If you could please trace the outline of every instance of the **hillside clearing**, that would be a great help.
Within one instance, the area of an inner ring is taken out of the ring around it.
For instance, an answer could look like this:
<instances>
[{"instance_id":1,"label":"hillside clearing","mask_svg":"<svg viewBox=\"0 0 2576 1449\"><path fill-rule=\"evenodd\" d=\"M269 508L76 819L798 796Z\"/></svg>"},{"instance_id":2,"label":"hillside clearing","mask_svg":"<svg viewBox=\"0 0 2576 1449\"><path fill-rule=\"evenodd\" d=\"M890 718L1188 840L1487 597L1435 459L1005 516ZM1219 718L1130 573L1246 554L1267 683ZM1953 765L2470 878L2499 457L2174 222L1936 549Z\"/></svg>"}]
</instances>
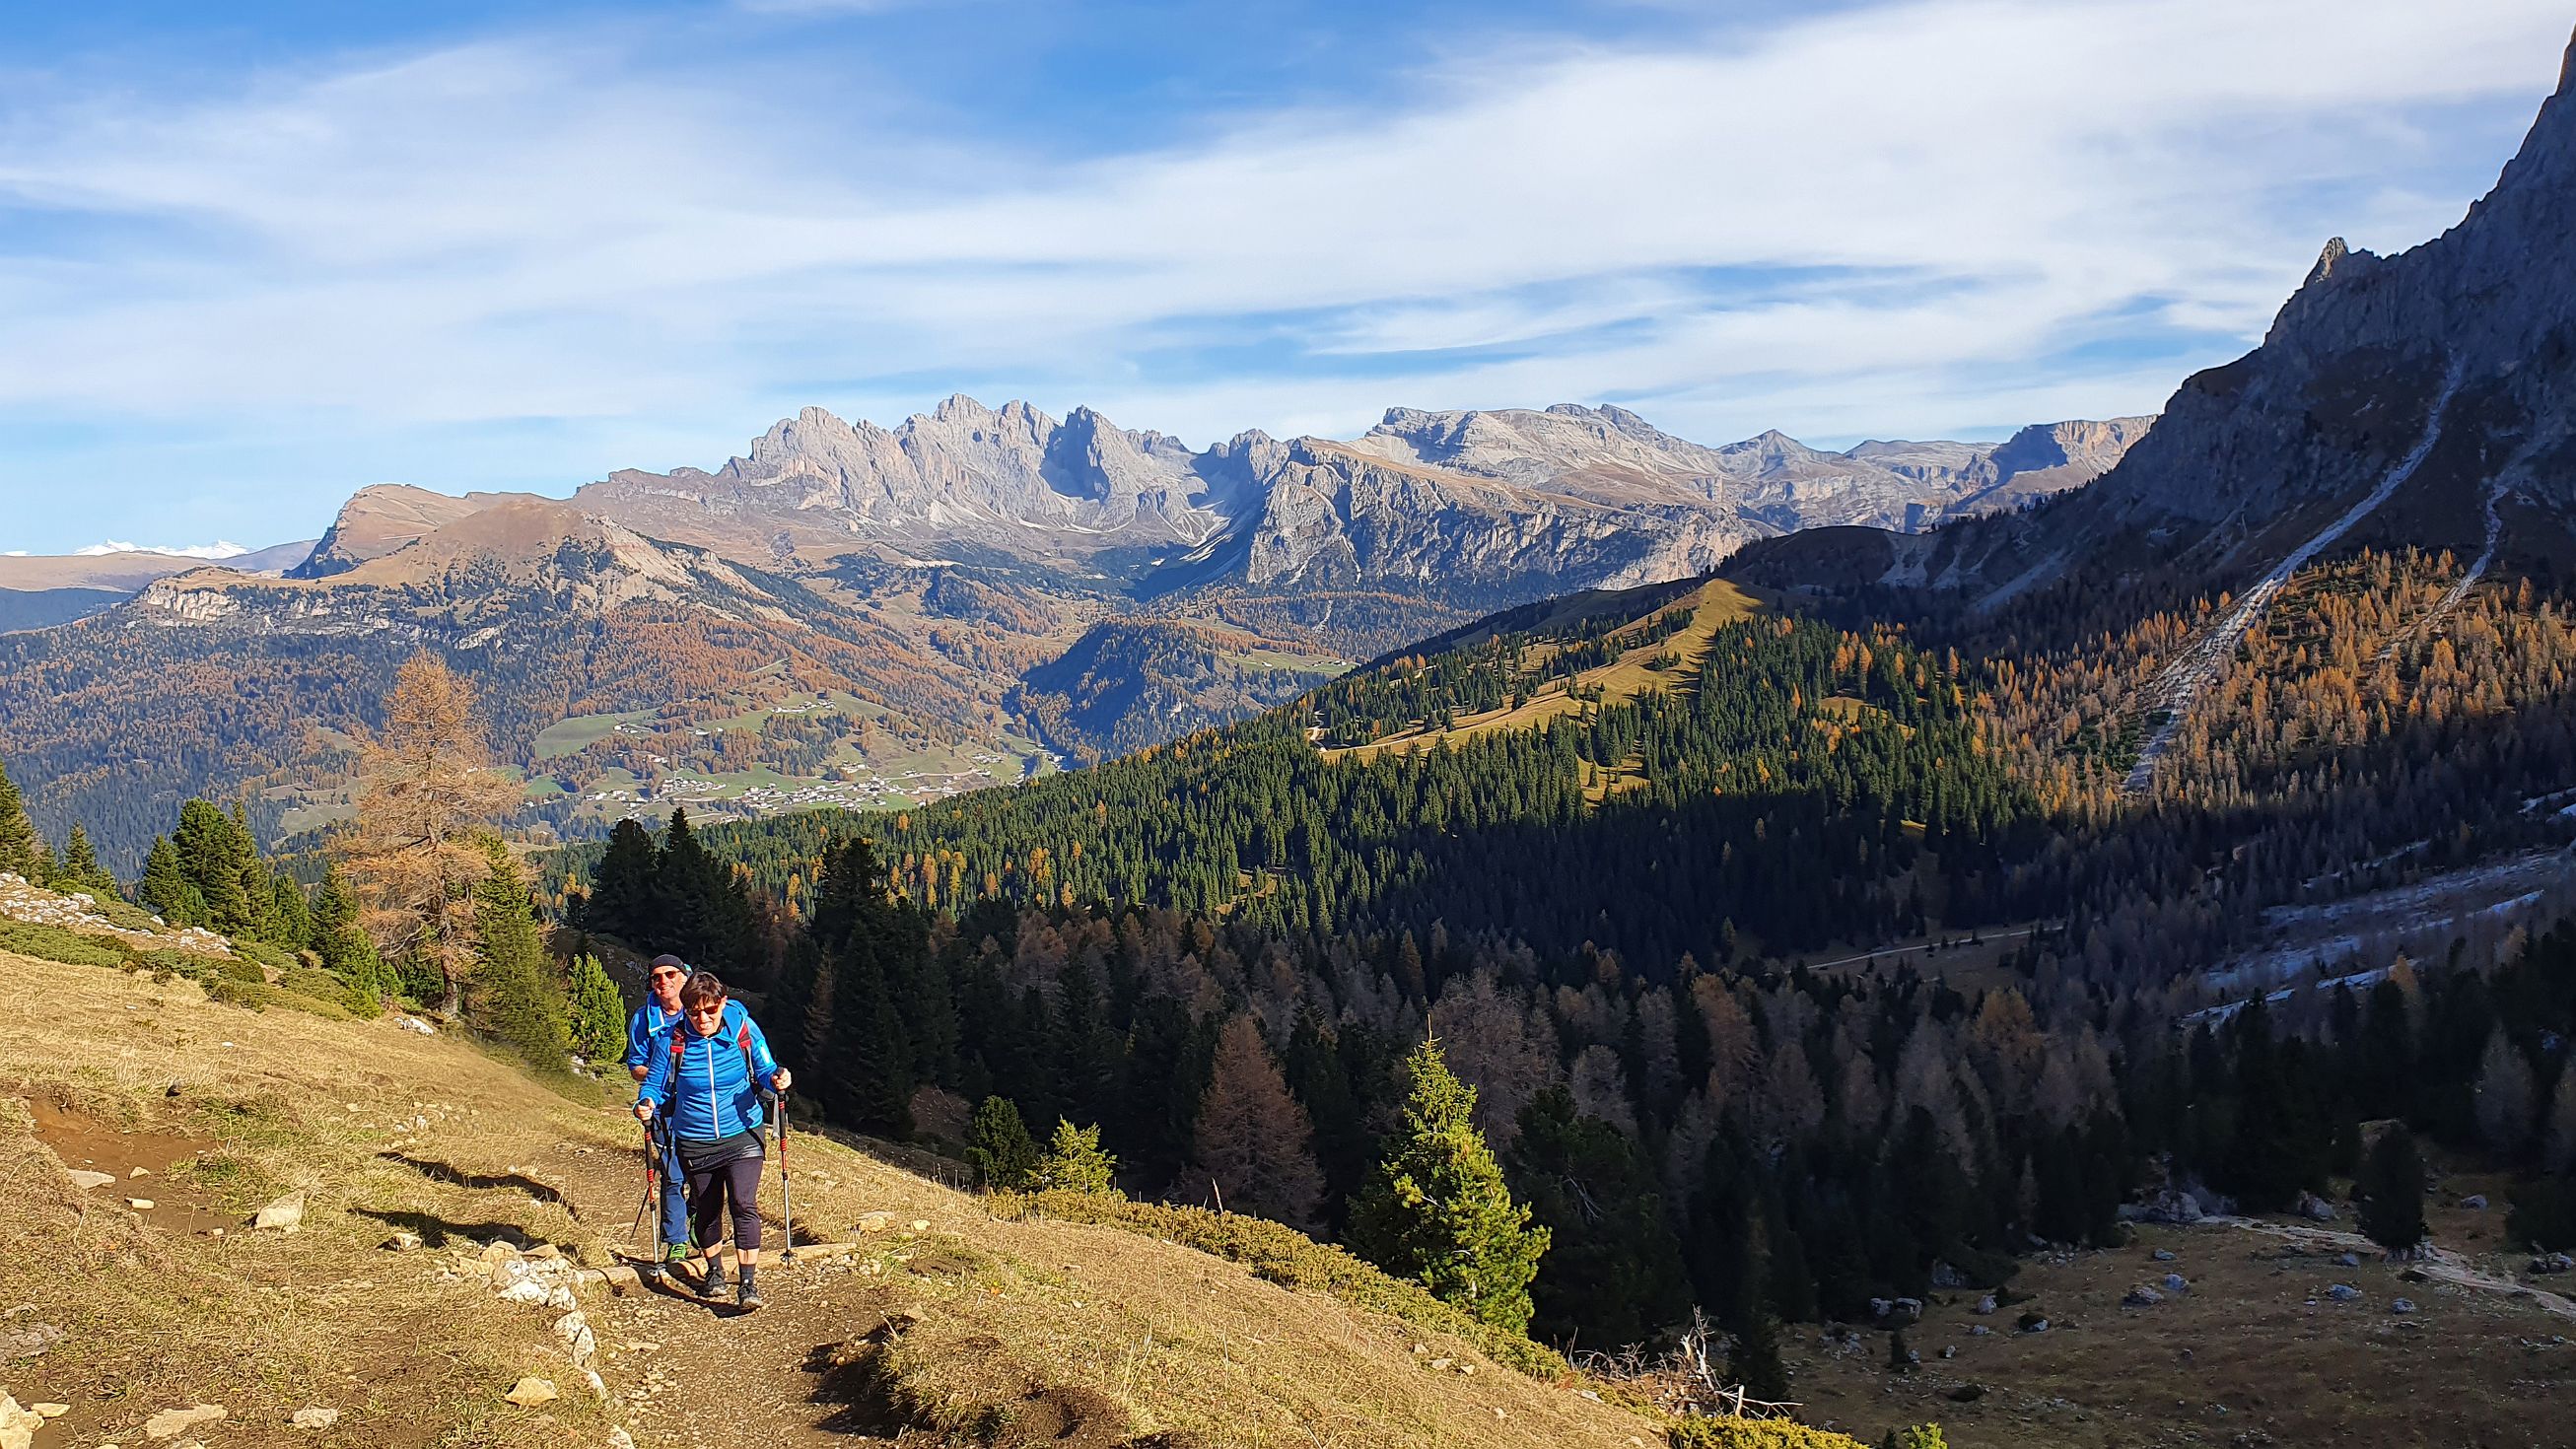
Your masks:
<instances>
[{"instance_id":1,"label":"hillside clearing","mask_svg":"<svg viewBox=\"0 0 2576 1449\"><path fill-rule=\"evenodd\" d=\"M1694 614L1691 624L1666 639L1627 650L1618 659L1577 675L1577 689L1600 691L1604 703L1631 699L1648 690L1676 688L1682 679L1695 677L1719 628L1760 611L1766 605L1745 587L1725 579L1713 579L1693 594ZM1324 751L1326 758L1366 761L1381 752L1456 743L1492 731L1536 728L1552 719L1579 713L1584 706L1558 681L1518 705L1461 718L1447 731L1426 731L1420 727L1366 744ZM1542 659L1553 647L1539 644L1529 651Z\"/></svg>"}]
</instances>

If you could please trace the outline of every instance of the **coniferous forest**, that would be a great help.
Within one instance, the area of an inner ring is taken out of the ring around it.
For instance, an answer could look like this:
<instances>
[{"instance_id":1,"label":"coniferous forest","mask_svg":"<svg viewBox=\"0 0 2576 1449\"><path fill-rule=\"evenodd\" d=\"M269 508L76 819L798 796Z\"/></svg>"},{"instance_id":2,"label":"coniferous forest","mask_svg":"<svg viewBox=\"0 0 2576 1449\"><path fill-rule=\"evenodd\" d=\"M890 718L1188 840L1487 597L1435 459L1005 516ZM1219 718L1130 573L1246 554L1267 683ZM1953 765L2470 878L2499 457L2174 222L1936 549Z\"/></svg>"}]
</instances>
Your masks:
<instances>
[{"instance_id":1,"label":"coniferous forest","mask_svg":"<svg viewBox=\"0 0 2576 1449\"><path fill-rule=\"evenodd\" d=\"M641 941L732 920L704 949L755 987L830 1116L873 1133L960 1145L1093 1126L1130 1192L1253 1209L1368 1248L1363 1207L1413 1082L1404 1058L1427 1035L1476 1096L1473 1120L1548 1243L1531 1286L1534 1333L1598 1344L1646 1339L1701 1306L1744 1335L1776 1320L1867 1317L1870 1300L2004 1278L2032 1244L2114 1244L2124 1208L2171 1188L2268 1211L2359 1181L2392 1131L2525 1173L2511 1229L2537 1247L2576 1244L2576 1077L2562 1066L2576 1023L2576 932L2445 927L2436 951L2413 939L2262 955L2287 918L2559 848L2564 825L2520 805L2564 781L2558 610L2525 590L2473 593L2437 634L2419 626L2459 566L2442 557L2368 555L2306 572L2224 677L2152 796L2123 799L2117 688L2086 683L2077 646L1996 641L1930 620L1852 630L1778 610L1687 633L1688 608L1547 622L1393 657L1260 719L1067 775L900 814L822 813L619 839L560 859L561 906L576 929ZM1587 672L1624 657L1650 682L1612 691ZM1462 729L1535 704L1526 724Z\"/></svg>"}]
</instances>

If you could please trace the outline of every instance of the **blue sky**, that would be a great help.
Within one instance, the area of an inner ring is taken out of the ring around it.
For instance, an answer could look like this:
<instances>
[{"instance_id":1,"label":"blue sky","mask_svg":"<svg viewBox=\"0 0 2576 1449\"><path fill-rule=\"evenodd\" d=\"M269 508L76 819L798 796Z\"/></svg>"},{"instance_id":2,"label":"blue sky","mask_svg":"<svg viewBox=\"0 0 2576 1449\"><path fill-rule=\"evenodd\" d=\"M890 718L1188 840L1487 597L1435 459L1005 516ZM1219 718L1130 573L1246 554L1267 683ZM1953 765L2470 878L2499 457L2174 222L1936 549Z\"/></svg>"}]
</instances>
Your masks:
<instances>
[{"instance_id":1,"label":"blue sky","mask_svg":"<svg viewBox=\"0 0 2576 1449\"><path fill-rule=\"evenodd\" d=\"M245 4L9 6L0 33L0 551L312 537L347 493L373 481L563 492L618 467L712 466L803 404L890 422L958 390L1210 440L1241 430L1356 434L1385 409L1616 401L1685 436L1720 443L1774 426L1826 445L1872 436L1995 436L2024 421L2154 410L2183 374L2250 346L2329 234L2390 251L2438 233L2490 184L2554 80L2568 16L2541 1L1931 0L1897 4L1079 3L1059 0L713 0L685 5Z\"/></svg>"}]
</instances>

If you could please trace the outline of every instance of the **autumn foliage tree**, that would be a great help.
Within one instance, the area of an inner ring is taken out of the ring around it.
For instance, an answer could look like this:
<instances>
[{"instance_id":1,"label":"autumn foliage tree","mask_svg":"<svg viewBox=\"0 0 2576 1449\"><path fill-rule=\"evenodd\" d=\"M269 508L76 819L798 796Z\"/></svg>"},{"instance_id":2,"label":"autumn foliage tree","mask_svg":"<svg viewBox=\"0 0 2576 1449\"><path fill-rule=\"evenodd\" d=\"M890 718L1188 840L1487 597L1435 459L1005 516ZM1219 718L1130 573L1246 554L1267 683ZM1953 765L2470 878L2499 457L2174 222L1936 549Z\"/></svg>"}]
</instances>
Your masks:
<instances>
[{"instance_id":1,"label":"autumn foliage tree","mask_svg":"<svg viewBox=\"0 0 2576 1449\"><path fill-rule=\"evenodd\" d=\"M474 930L468 896L489 871L489 857L474 837L477 829L516 806L520 787L491 767L471 685L425 651L400 667L382 731L360 741L356 820L336 846L340 865L366 902L364 920L389 958L413 957L436 972L441 986L440 1012L453 1017L461 1008L463 983L474 966Z\"/></svg>"},{"instance_id":2,"label":"autumn foliage tree","mask_svg":"<svg viewBox=\"0 0 2576 1449\"><path fill-rule=\"evenodd\" d=\"M1226 1023L1218 1038L1212 1076L1200 1102L1193 1135L1195 1164L1213 1183L1229 1209L1254 1214L1306 1230L1313 1230L1325 1183L1313 1151L1313 1127L1307 1112L1291 1093L1252 1016L1239 1014Z\"/></svg>"}]
</instances>

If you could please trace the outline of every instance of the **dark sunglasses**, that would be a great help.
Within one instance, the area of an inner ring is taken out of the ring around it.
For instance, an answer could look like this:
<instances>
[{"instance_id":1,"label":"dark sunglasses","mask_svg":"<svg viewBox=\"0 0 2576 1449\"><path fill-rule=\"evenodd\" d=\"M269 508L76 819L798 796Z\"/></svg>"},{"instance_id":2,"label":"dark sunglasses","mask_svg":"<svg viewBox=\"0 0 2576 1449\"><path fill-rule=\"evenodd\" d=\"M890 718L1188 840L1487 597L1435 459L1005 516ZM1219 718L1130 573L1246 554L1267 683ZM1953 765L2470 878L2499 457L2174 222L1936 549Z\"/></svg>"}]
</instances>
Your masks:
<instances>
[{"instance_id":1,"label":"dark sunglasses","mask_svg":"<svg viewBox=\"0 0 2576 1449\"><path fill-rule=\"evenodd\" d=\"M673 969L667 968L651 973L651 979L655 980L683 978L687 973Z\"/></svg>"}]
</instances>

